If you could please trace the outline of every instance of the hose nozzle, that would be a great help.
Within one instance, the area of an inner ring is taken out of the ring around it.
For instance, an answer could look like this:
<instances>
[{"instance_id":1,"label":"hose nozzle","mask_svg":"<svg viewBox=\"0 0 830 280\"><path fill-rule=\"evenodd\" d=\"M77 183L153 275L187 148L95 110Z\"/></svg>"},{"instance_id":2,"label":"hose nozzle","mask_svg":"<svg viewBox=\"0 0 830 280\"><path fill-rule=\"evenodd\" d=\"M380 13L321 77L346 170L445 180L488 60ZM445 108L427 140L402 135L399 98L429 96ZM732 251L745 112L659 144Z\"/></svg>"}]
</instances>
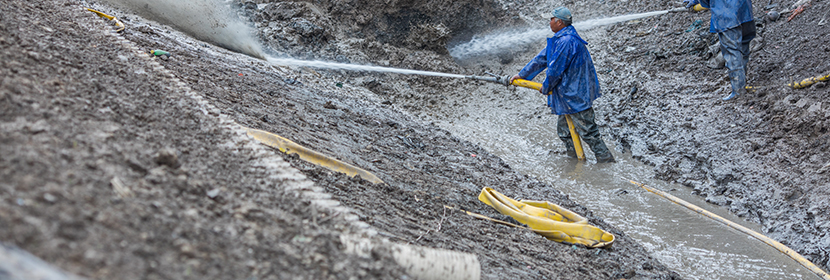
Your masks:
<instances>
[{"instance_id":1,"label":"hose nozzle","mask_svg":"<svg viewBox=\"0 0 830 280\"><path fill-rule=\"evenodd\" d=\"M465 76L466 78L476 80L491 82L508 86L510 85L510 76L500 76L495 74L489 73L485 73L489 75L490 76Z\"/></svg>"}]
</instances>

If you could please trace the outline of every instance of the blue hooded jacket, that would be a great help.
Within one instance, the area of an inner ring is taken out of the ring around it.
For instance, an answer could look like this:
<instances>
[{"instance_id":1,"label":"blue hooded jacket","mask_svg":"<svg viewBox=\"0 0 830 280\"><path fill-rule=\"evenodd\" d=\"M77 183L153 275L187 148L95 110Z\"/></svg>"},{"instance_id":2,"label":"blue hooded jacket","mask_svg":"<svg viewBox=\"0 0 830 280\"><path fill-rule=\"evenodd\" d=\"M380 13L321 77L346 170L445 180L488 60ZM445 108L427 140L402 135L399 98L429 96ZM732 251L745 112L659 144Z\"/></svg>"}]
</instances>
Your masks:
<instances>
[{"instance_id":1,"label":"blue hooded jacket","mask_svg":"<svg viewBox=\"0 0 830 280\"><path fill-rule=\"evenodd\" d=\"M552 92L547 98L547 105L552 108L552 113L559 115L573 114L592 108L592 101L601 96L597 75L590 55L586 47L587 43L577 33L573 26L568 26L555 33L553 37L547 39L547 46L517 74L524 79L531 80L547 67L546 78L543 84L544 92Z\"/></svg>"},{"instance_id":2,"label":"blue hooded jacket","mask_svg":"<svg viewBox=\"0 0 830 280\"><path fill-rule=\"evenodd\" d=\"M748 22L753 20L752 9L752 5L750 0L700 0L701 7L709 8L711 12L710 27L710 33L719 33L732 28L739 26L743 23Z\"/></svg>"}]
</instances>

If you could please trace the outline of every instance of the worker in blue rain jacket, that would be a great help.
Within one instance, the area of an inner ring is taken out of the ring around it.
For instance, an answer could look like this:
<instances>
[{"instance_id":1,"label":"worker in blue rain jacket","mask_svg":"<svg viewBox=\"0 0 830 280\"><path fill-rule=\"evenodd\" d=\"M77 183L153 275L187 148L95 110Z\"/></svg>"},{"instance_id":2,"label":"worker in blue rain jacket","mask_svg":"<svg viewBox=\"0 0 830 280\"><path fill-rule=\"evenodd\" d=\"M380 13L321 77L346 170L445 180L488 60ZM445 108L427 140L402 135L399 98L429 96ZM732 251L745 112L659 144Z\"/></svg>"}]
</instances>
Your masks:
<instances>
[{"instance_id":1,"label":"worker in blue rain jacket","mask_svg":"<svg viewBox=\"0 0 830 280\"><path fill-rule=\"evenodd\" d=\"M752 4L750 0L683 0L688 8L700 3L702 7L710 9L711 13L710 26L710 32L718 34L721 51L725 60L731 85L731 93L721 99L729 100L746 93L746 77L748 70L748 63L750 52L750 41L756 37L756 28L752 13Z\"/></svg>"},{"instance_id":2,"label":"worker in blue rain jacket","mask_svg":"<svg viewBox=\"0 0 830 280\"><path fill-rule=\"evenodd\" d=\"M551 109L553 114L559 115L557 130L559 138L565 143L567 155L571 157L577 157L565 116L570 114L575 130L590 147L594 153L598 163L616 161L601 138L592 107L592 102L600 96L600 88L596 72L590 55L586 46L587 42L582 39L572 25L572 14L566 7L559 7L553 10L550 25L551 30L555 33L553 37L547 39L547 46L518 73L510 79L511 84L515 79L522 79L531 80L545 69L545 78L540 93L547 95L547 104Z\"/></svg>"}]
</instances>

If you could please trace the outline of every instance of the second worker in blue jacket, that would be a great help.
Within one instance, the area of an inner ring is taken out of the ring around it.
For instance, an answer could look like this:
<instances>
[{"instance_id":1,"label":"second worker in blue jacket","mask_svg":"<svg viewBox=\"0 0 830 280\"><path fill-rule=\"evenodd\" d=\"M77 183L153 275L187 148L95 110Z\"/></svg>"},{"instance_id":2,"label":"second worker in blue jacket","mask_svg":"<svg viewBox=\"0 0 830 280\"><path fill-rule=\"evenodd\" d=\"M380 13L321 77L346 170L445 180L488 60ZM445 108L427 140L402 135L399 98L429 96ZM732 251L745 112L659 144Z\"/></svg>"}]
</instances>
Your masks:
<instances>
[{"instance_id":1,"label":"second worker in blue jacket","mask_svg":"<svg viewBox=\"0 0 830 280\"><path fill-rule=\"evenodd\" d=\"M552 13L550 28L555 33L553 37L547 39L547 46L517 74L511 78L510 82L516 79L522 79L531 80L545 69L545 79L540 93L547 95L547 104L551 109L553 114L559 115L557 130L559 138L564 142L568 156L576 157L574 146L565 116L570 115L573 121L575 130L590 147L597 159L597 163L616 161L601 138L598 127L595 120L592 102L601 96L598 79L592 59L586 46L587 42L582 39L571 24L573 19L571 13L566 7L557 7Z\"/></svg>"},{"instance_id":2,"label":"second worker in blue jacket","mask_svg":"<svg viewBox=\"0 0 830 280\"><path fill-rule=\"evenodd\" d=\"M752 4L750 0L684 0L688 9L699 2L702 7L710 9L711 13L710 24L710 32L718 34L721 51L725 60L732 89L731 93L721 99L729 100L746 93L746 77L748 70L748 63L750 52L750 43L756 36L756 28L752 13Z\"/></svg>"}]
</instances>

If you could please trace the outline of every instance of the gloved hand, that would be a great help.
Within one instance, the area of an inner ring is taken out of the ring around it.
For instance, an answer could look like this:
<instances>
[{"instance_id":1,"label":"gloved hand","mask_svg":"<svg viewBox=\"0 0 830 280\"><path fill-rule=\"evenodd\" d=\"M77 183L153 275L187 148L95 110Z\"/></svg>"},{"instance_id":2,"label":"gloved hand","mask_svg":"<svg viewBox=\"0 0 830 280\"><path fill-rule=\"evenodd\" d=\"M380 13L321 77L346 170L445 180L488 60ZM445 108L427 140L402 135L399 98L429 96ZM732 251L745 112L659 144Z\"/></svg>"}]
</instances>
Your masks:
<instances>
[{"instance_id":1,"label":"gloved hand","mask_svg":"<svg viewBox=\"0 0 830 280\"><path fill-rule=\"evenodd\" d=\"M686 4L686 8L690 8L697 4L699 4L699 0L683 0L683 3Z\"/></svg>"},{"instance_id":2,"label":"gloved hand","mask_svg":"<svg viewBox=\"0 0 830 280\"><path fill-rule=\"evenodd\" d=\"M517 74L513 76L512 76L509 81L510 84L512 84L514 80L519 79L524 79Z\"/></svg>"}]
</instances>

